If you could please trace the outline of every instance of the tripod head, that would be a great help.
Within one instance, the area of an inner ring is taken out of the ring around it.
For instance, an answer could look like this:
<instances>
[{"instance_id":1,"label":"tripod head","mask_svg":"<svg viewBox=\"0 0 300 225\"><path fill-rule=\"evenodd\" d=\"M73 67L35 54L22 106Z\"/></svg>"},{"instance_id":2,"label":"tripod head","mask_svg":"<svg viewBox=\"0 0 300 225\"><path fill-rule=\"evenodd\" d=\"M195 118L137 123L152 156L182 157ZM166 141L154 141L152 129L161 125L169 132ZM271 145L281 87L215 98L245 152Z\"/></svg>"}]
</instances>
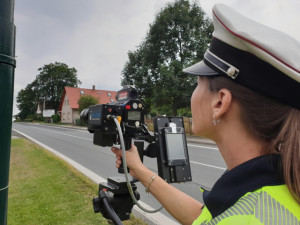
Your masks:
<instances>
[{"instance_id":1,"label":"tripod head","mask_svg":"<svg viewBox=\"0 0 300 225\"><path fill-rule=\"evenodd\" d=\"M97 213L101 212L101 214L107 219L111 219L117 221L118 217L121 221L129 219L134 203L130 196L126 181L124 178L116 177L106 179L108 183L99 183L99 193L98 197L93 199L94 212ZM137 181L132 180L131 183L134 193L136 199L139 200L140 196L134 183Z\"/></svg>"}]
</instances>

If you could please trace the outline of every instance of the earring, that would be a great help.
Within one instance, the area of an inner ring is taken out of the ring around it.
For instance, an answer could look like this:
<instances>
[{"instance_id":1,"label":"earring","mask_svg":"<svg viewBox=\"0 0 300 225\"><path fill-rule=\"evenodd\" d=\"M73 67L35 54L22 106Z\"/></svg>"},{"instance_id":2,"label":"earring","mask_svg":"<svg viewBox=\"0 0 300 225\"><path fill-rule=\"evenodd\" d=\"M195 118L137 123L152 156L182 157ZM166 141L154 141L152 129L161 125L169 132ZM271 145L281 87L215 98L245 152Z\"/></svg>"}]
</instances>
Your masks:
<instances>
[{"instance_id":1,"label":"earring","mask_svg":"<svg viewBox=\"0 0 300 225\"><path fill-rule=\"evenodd\" d=\"M276 149L278 153L281 153L283 149L284 139L282 138L277 144Z\"/></svg>"},{"instance_id":2,"label":"earring","mask_svg":"<svg viewBox=\"0 0 300 225\"><path fill-rule=\"evenodd\" d=\"M219 124L221 120L220 119L216 119L215 115L214 118L212 122L214 126L218 125Z\"/></svg>"}]
</instances>

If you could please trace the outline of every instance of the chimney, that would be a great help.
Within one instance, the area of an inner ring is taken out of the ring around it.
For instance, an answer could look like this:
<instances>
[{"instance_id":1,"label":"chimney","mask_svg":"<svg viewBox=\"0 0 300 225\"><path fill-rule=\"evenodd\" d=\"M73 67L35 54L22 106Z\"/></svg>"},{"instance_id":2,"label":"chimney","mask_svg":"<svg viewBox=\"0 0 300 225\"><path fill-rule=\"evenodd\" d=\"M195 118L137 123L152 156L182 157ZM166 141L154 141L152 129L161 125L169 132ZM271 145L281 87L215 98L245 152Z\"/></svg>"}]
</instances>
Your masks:
<instances>
[{"instance_id":1,"label":"chimney","mask_svg":"<svg viewBox=\"0 0 300 225\"><path fill-rule=\"evenodd\" d=\"M95 85L93 85L92 88L92 90L95 90Z\"/></svg>"}]
</instances>

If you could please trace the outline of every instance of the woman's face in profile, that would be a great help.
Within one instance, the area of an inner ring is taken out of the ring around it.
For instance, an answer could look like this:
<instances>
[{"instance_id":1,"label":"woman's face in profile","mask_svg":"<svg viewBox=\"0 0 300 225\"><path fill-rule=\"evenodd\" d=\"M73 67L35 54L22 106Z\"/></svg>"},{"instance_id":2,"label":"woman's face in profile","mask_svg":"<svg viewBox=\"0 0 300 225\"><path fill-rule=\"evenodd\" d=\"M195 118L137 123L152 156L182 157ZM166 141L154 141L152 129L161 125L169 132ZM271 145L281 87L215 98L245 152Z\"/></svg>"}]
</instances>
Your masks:
<instances>
[{"instance_id":1,"label":"woman's face in profile","mask_svg":"<svg viewBox=\"0 0 300 225\"><path fill-rule=\"evenodd\" d=\"M210 133L210 130L212 126L212 98L213 94L210 91L208 85L208 81L207 79L202 77L198 77L197 83L198 83L197 87L195 89L191 98L191 107L193 123L192 124L192 128L193 134L198 135L205 137L208 137Z\"/></svg>"}]
</instances>

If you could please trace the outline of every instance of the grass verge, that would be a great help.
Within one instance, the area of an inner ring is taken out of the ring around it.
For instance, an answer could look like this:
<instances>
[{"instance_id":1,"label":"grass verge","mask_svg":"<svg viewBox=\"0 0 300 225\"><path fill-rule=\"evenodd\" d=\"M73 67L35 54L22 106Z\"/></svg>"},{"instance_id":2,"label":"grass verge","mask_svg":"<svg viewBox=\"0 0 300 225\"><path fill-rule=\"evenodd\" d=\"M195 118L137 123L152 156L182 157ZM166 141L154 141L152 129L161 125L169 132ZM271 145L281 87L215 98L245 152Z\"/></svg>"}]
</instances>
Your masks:
<instances>
[{"instance_id":1,"label":"grass verge","mask_svg":"<svg viewBox=\"0 0 300 225\"><path fill-rule=\"evenodd\" d=\"M7 223L11 225L18 225L20 224L33 225L41 224L46 225L63 224L82 225L86 224L91 225L103 224L108 224L106 220L99 214L93 213L92 198L97 196L98 185L91 181L65 162L38 146L24 139L14 139L12 141L10 167L10 183L8 201L8 219ZM127 221L123 223L129 225L145 224L141 219L133 218Z\"/></svg>"}]
</instances>

